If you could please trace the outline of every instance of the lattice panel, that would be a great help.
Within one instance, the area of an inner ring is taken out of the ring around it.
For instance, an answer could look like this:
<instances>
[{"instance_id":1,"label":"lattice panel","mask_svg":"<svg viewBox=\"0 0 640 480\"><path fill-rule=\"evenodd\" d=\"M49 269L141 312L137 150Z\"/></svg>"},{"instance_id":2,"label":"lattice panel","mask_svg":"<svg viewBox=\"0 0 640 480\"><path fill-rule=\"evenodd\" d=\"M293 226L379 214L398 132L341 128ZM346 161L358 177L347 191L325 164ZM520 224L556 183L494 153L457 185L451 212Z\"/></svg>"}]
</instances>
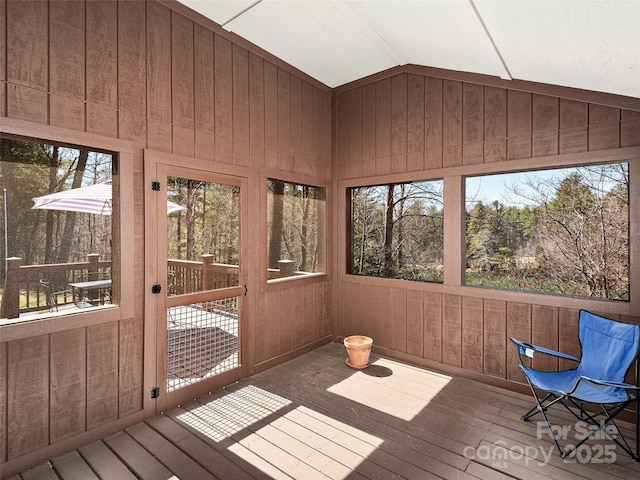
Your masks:
<instances>
[{"instance_id":1,"label":"lattice panel","mask_svg":"<svg viewBox=\"0 0 640 480\"><path fill-rule=\"evenodd\" d=\"M240 297L235 296L219 300L167 308L167 353L167 391L171 392L239 366L239 321Z\"/></svg>"}]
</instances>

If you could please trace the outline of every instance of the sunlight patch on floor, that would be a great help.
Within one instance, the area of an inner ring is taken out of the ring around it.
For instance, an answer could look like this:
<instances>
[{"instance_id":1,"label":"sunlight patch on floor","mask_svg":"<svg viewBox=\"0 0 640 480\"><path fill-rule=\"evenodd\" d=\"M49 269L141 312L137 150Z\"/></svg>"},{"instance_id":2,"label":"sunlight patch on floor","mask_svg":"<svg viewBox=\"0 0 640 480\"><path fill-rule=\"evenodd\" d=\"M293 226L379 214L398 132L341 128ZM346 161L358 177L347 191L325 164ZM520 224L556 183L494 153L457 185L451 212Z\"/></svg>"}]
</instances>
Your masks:
<instances>
[{"instance_id":1,"label":"sunlight patch on floor","mask_svg":"<svg viewBox=\"0 0 640 480\"><path fill-rule=\"evenodd\" d=\"M448 385L451 377L402 363L386 359L379 359L371 364L370 368L374 373L376 368L383 368L390 374L382 376L368 374L366 369L357 371L342 381L328 388L327 391L365 406L407 421L411 421L426 408L432 399L439 395L440 391ZM408 384L412 389L407 389Z\"/></svg>"},{"instance_id":2,"label":"sunlight patch on floor","mask_svg":"<svg viewBox=\"0 0 640 480\"><path fill-rule=\"evenodd\" d=\"M332 479L348 478L354 470L383 444L383 439L359 429L336 418L302 405L295 406L290 400L254 386L249 386L203 398L205 403L185 405L185 413L176 415L176 420L217 442L234 441L227 446L228 450L249 464L265 473L272 478L303 478Z\"/></svg>"},{"instance_id":3,"label":"sunlight patch on floor","mask_svg":"<svg viewBox=\"0 0 640 480\"><path fill-rule=\"evenodd\" d=\"M221 441L249 428L253 425L276 413L280 409L288 407L292 402L285 398L254 386L248 386L232 391L222 390L216 395L210 397L207 402L199 406L193 406L186 412L177 416L178 420L199 431L216 441Z\"/></svg>"}]
</instances>

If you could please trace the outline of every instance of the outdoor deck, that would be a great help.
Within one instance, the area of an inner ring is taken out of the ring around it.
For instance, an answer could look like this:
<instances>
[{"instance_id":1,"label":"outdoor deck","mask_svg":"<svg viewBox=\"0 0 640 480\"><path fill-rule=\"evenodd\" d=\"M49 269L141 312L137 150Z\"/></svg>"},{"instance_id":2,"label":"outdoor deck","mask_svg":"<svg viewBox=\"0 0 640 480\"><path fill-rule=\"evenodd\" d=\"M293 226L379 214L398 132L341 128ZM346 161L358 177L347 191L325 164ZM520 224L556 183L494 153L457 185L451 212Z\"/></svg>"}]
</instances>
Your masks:
<instances>
[{"instance_id":1,"label":"outdoor deck","mask_svg":"<svg viewBox=\"0 0 640 480\"><path fill-rule=\"evenodd\" d=\"M640 477L640 464L614 450L615 463L602 463L608 458L602 450L592 449L593 462L585 463L563 461L555 451L547 435L537 439L536 422L523 423L520 418L532 401L525 396L464 379L450 377L374 355L370 368L355 372L345 364L346 353L341 345L329 344L287 363L176 409L18 475L11 479L140 479L167 480L275 478L316 479L426 479L430 478L461 479L627 479Z\"/></svg>"}]
</instances>

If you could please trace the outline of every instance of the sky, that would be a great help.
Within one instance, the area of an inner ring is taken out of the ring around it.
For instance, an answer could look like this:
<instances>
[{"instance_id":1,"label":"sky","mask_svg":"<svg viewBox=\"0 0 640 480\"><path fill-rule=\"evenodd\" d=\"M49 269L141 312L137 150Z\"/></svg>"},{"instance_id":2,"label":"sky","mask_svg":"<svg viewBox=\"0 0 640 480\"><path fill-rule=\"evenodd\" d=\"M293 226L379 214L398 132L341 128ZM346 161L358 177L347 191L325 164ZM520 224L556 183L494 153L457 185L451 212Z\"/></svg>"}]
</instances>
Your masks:
<instances>
[{"instance_id":1,"label":"sky","mask_svg":"<svg viewBox=\"0 0 640 480\"><path fill-rule=\"evenodd\" d=\"M466 182L467 203L471 200L475 202L481 201L485 204L491 204L496 200L505 205L513 205L517 206L532 205L535 203L514 194L508 188L517 185L525 191L532 192L521 184L529 179L549 180L553 178L564 178L575 169L554 169L531 172L522 172L492 175L473 177L467 177Z\"/></svg>"}]
</instances>

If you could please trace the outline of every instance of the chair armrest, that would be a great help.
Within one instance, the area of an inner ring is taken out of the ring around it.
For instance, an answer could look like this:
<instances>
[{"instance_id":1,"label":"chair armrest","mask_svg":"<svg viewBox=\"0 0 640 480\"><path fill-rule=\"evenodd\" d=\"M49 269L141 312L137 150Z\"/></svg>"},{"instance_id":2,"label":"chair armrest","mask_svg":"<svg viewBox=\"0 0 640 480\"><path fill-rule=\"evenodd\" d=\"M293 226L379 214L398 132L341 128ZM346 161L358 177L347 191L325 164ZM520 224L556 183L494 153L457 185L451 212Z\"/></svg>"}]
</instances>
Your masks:
<instances>
[{"instance_id":1,"label":"chair armrest","mask_svg":"<svg viewBox=\"0 0 640 480\"><path fill-rule=\"evenodd\" d=\"M574 361L579 363L581 360L571 355L570 355L550 349L543 347L527 343L516 339L510 336L511 341L516 344L519 348L519 353L520 357L523 355L532 359L535 352L539 352L544 354L551 355L556 357Z\"/></svg>"},{"instance_id":2,"label":"chair armrest","mask_svg":"<svg viewBox=\"0 0 640 480\"><path fill-rule=\"evenodd\" d=\"M578 382L585 381L596 385L610 387L619 388L627 390L632 390L640 393L640 386L629 384L622 382L613 382L605 380L597 379L593 379L589 377L584 376L580 376Z\"/></svg>"}]
</instances>

